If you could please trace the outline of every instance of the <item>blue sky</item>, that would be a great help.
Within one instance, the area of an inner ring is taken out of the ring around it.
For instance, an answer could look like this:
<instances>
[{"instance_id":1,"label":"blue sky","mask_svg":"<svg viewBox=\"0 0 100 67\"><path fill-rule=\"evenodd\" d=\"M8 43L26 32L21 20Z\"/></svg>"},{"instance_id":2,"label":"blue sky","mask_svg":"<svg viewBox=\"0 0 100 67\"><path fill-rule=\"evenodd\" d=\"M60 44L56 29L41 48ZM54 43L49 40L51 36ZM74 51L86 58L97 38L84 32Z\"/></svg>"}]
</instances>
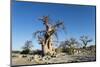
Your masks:
<instances>
[{"instance_id":1,"label":"blue sky","mask_svg":"<svg viewBox=\"0 0 100 67\"><path fill-rule=\"evenodd\" d=\"M40 49L41 47L38 43L36 39L33 36L32 38L32 33L38 30L44 29L43 26L43 24L38 19L38 18L43 16L45 15L49 15L51 20L52 21L54 21L51 23L58 21L56 20L60 20L64 21L64 24L66 28L67 33L62 32L64 31L59 30L58 35L59 41L62 41L69 38L73 37L77 39L78 41L79 39L79 37L83 35L87 35L94 40L92 41L94 42L89 43L91 44L95 44L95 6L85 6L75 5L71 5L65 4L67 5L61 4L50 4L42 3L26 2L17 2L19 1L15 2L15 0L12 4L12 48L13 50L17 50L21 49L21 48L24 44L26 40L32 40L33 44L35 49Z\"/></svg>"}]
</instances>

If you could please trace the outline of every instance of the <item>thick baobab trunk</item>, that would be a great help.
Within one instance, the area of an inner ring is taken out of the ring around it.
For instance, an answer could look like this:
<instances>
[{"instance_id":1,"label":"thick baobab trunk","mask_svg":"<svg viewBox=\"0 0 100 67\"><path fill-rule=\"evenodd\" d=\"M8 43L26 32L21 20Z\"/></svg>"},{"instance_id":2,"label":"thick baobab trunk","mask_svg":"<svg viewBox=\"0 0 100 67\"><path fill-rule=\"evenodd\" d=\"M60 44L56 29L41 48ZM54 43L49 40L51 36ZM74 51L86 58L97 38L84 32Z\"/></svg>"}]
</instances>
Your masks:
<instances>
[{"instance_id":1,"label":"thick baobab trunk","mask_svg":"<svg viewBox=\"0 0 100 67\"><path fill-rule=\"evenodd\" d=\"M51 37L48 45L49 52L52 54L54 52L52 43L52 39Z\"/></svg>"},{"instance_id":2,"label":"thick baobab trunk","mask_svg":"<svg viewBox=\"0 0 100 67\"><path fill-rule=\"evenodd\" d=\"M42 45L42 48L43 56L47 54L48 52L47 45Z\"/></svg>"},{"instance_id":3,"label":"thick baobab trunk","mask_svg":"<svg viewBox=\"0 0 100 67\"><path fill-rule=\"evenodd\" d=\"M49 36L45 36L45 40L44 41L43 40L41 44L43 55L43 56L47 54L48 54L52 55L53 51L52 40L53 39Z\"/></svg>"},{"instance_id":4,"label":"thick baobab trunk","mask_svg":"<svg viewBox=\"0 0 100 67\"><path fill-rule=\"evenodd\" d=\"M44 55L48 53L52 54L50 53L52 53L52 47L53 49L52 45L52 41L51 43L52 37L51 38L52 34L49 32L52 31L51 26L52 25L48 24L48 17L45 17L44 20L44 24L46 28L46 32L44 38L45 38L45 42L43 46L42 44L42 50L44 54Z\"/></svg>"},{"instance_id":5,"label":"thick baobab trunk","mask_svg":"<svg viewBox=\"0 0 100 67\"><path fill-rule=\"evenodd\" d=\"M52 54L55 53L55 49L53 47L52 38L54 34L57 30L55 29L58 28L61 24L62 26L62 22L59 23L54 25L49 24L49 20L48 16L43 16L43 18L39 20L42 20L45 27L45 30L43 31L38 31L34 34L40 33L40 35L38 35L38 39L41 45L42 49L43 56L44 54L45 56L48 52L50 55L54 55ZM41 34L42 32L42 36Z\"/></svg>"},{"instance_id":6,"label":"thick baobab trunk","mask_svg":"<svg viewBox=\"0 0 100 67\"><path fill-rule=\"evenodd\" d=\"M53 52L53 48L52 43L50 40L51 39L47 40L45 44L43 45L42 46L43 55L45 55L49 53L51 56Z\"/></svg>"}]
</instances>

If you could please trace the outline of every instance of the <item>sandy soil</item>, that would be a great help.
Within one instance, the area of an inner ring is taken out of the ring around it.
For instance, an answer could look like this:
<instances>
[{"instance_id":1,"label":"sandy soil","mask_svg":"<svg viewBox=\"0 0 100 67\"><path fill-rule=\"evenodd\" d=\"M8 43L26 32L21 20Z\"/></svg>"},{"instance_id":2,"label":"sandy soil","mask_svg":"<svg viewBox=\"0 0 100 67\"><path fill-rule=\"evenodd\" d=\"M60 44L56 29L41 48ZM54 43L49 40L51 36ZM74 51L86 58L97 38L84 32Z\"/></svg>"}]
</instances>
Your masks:
<instances>
[{"instance_id":1,"label":"sandy soil","mask_svg":"<svg viewBox=\"0 0 100 67\"><path fill-rule=\"evenodd\" d=\"M19 65L29 65L34 64L32 65L37 64L48 64L61 63L67 63L78 62L82 62L95 61L96 59L95 55L91 56L92 55L88 56L90 55L73 55L61 54L63 55L59 54L58 53L57 57L51 58L47 60L43 61L43 60L34 59L30 58L35 56L31 55L27 55L29 56L23 58L23 57L20 56L22 55L18 55L18 57L13 57L12 60L12 66Z\"/></svg>"}]
</instances>

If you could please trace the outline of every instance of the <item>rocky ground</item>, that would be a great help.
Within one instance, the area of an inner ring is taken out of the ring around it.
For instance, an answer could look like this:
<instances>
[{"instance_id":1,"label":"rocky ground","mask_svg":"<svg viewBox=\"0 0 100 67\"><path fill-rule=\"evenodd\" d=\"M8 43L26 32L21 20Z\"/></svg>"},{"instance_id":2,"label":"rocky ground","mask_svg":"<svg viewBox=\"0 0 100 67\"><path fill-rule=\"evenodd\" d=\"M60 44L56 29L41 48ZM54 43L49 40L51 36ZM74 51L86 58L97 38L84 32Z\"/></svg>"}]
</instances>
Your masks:
<instances>
[{"instance_id":1,"label":"rocky ground","mask_svg":"<svg viewBox=\"0 0 100 67\"><path fill-rule=\"evenodd\" d=\"M27 55L27 56L19 54L13 54L12 57L13 55L12 60L12 66L21 65L30 65L33 64L31 65L40 64L48 64L61 63L67 63L78 62L82 62L95 61L96 59L95 55L85 55L81 54L73 55L69 55L64 53L60 53L55 56L57 57L53 57L47 56L42 57L39 55Z\"/></svg>"}]
</instances>

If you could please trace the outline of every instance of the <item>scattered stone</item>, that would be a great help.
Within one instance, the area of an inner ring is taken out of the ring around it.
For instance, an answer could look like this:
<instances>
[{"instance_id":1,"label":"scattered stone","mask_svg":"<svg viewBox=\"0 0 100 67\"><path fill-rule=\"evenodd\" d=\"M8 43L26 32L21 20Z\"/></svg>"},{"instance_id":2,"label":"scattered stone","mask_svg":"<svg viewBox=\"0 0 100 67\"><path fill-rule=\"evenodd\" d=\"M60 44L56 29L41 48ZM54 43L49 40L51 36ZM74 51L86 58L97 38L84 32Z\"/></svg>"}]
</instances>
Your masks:
<instances>
[{"instance_id":1,"label":"scattered stone","mask_svg":"<svg viewBox=\"0 0 100 67\"><path fill-rule=\"evenodd\" d=\"M43 58L44 62L46 60L48 60L52 58L48 55L44 56Z\"/></svg>"},{"instance_id":2,"label":"scattered stone","mask_svg":"<svg viewBox=\"0 0 100 67\"><path fill-rule=\"evenodd\" d=\"M32 57L28 57L28 61L31 62L35 59L34 58L32 55Z\"/></svg>"}]
</instances>

